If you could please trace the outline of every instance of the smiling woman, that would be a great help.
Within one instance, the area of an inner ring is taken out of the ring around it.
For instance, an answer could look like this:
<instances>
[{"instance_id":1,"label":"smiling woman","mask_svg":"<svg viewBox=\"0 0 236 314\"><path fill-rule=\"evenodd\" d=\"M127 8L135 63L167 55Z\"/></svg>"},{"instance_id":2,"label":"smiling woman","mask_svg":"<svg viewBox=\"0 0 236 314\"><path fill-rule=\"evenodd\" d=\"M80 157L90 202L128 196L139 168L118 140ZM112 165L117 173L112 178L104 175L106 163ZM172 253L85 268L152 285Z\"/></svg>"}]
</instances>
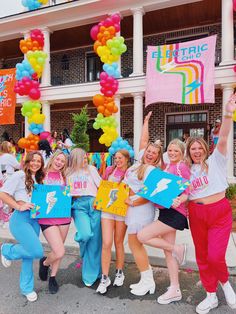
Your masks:
<instances>
[{"instance_id":1,"label":"smiling woman","mask_svg":"<svg viewBox=\"0 0 236 314\"><path fill-rule=\"evenodd\" d=\"M1 249L1 259L4 267L9 267L12 260L22 260L22 267L20 277L20 289L22 294L25 295L28 301L37 301L37 295L34 290L33 260L41 258L43 255L43 249L38 237L39 237L39 225L37 220L30 218L30 209L35 206L31 203L31 194L34 183L42 183L44 175L43 169L44 165L43 158L39 152L31 152L27 154L24 165L24 169L14 173L11 177L8 178L0 190L0 199L11 207L15 209L9 223L9 227L11 232L17 241L17 244L3 243Z\"/></svg>"}]
</instances>

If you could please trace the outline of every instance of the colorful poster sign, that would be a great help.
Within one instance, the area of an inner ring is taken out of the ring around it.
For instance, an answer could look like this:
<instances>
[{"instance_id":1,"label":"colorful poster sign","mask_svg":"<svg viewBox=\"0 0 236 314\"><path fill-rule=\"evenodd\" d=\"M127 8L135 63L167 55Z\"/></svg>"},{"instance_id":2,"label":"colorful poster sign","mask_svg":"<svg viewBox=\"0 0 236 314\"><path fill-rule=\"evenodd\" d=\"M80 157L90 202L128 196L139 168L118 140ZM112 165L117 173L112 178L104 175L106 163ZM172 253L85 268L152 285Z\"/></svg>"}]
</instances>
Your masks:
<instances>
[{"instance_id":1,"label":"colorful poster sign","mask_svg":"<svg viewBox=\"0 0 236 314\"><path fill-rule=\"evenodd\" d=\"M212 36L192 41L158 46L148 46L147 55L146 93L145 100L146 106L156 102L170 102L184 104L215 103L214 89L215 48L216 42L216 35Z\"/></svg>"},{"instance_id":2,"label":"colorful poster sign","mask_svg":"<svg viewBox=\"0 0 236 314\"><path fill-rule=\"evenodd\" d=\"M10 69L0 69L0 124L3 125L11 124L15 124L15 115L16 97L16 93L14 92L15 80L16 82L15 75L16 71L15 67Z\"/></svg>"},{"instance_id":3,"label":"colorful poster sign","mask_svg":"<svg viewBox=\"0 0 236 314\"><path fill-rule=\"evenodd\" d=\"M101 211L122 216L126 216L128 206L125 204L125 200L128 198L129 194L129 189L127 185L123 183L113 182L108 181L106 180L102 180L100 184L96 198L94 202L94 208L97 210L101 210Z\"/></svg>"},{"instance_id":4,"label":"colorful poster sign","mask_svg":"<svg viewBox=\"0 0 236 314\"><path fill-rule=\"evenodd\" d=\"M35 184L32 194L31 201L35 206L31 211L31 218L60 218L71 217L71 200L70 189L68 186L60 185L49 185Z\"/></svg>"},{"instance_id":5,"label":"colorful poster sign","mask_svg":"<svg viewBox=\"0 0 236 314\"><path fill-rule=\"evenodd\" d=\"M170 208L172 204L174 199L179 195L190 185L189 181L183 178L166 172L156 168L151 171L145 180L143 188L137 193L140 196L149 200L154 203L162 206L166 208Z\"/></svg>"}]
</instances>

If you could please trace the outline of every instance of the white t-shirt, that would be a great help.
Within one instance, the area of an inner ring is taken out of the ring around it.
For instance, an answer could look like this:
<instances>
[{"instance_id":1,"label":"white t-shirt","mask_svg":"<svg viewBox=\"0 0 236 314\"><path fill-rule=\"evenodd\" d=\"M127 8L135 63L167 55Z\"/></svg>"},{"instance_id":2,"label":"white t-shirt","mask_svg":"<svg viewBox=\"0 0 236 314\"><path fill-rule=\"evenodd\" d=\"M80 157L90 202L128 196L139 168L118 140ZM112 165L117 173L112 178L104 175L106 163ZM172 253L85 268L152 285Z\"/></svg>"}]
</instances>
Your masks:
<instances>
[{"instance_id":1,"label":"white t-shirt","mask_svg":"<svg viewBox=\"0 0 236 314\"><path fill-rule=\"evenodd\" d=\"M90 165L89 164L88 169L82 169L68 176L66 180L71 189L69 193L73 196L96 196L97 192L101 179L101 178L97 170L94 166Z\"/></svg>"},{"instance_id":2,"label":"white t-shirt","mask_svg":"<svg viewBox=\"0 0 236 314\"><path fill-rule=\"evenodd\" d=\"M227 178L227 159L224 155L219 152L217 148L216 148L211 156L207 159L208 167L208 172L201 169L201 165L197 164L192 165L191 170L191 175L190 180L191 184L189 198L191 200L202 198L222 192L228 187Z\"/></svg>"},{"instance_id":3,"label":"white t-shirt","mask_svg":"<svg viewBox=\"0 0 236 314\"><path fill-rule=\"evenodd\" d=\"M70 138L67 138L64 143L67 147L68 148L70 148L74 145Z\"/></svg>"},{"instance_id":4,"label":"white t-shirt","mask_svg":"<svg viewBox=\"0 0 236 314\"><path fill-rule=\"evenodd\" d=\"M148 175L155 167L151 165L148 165L145 172L144 177L142 180L139 180L137 176L137 170L141 163L137 162L129 168L126 172L123 182L127 184L131 188L134 193L137 193L143 186L143 184L146 179Z\"/></svg>"},{"instance_id":5,"label":"white t-shirt","mask_svg":"<svg viewBox=\"0 0 236 314\"><path fill-rule=\"evenodd\" d=\"M0 156L0 163L2 171L5 170L6 170L6 174L9 175L13 174L16 169L20 169L20 164L13 155L6 153L4 153L4 154Z\"/></svg>"},{"instance_id":6,"label":"white t-shirt","mask_svg":"<svg viewBox=\"0 0 236 314\"><path fill-rule=\"evenodd\" d=\"M31 197L28 193L26 189L25 182L25 174L23 170L21 170L14 173L7 179L2 188L0 188L0 192L4 192L12 196L16 201L20 201L29 202L31 201Z\"/></svg>"}]
</instances>

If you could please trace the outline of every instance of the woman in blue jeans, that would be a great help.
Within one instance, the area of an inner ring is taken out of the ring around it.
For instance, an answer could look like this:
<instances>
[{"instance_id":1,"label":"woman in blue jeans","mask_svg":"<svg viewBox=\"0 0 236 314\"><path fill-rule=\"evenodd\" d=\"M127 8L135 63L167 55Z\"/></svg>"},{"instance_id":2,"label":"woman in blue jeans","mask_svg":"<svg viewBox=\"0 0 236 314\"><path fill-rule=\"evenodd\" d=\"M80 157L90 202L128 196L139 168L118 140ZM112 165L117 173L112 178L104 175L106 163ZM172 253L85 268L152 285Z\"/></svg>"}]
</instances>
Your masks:
<instances>
[{"instance_id":1,"label":"woman in blue jeans","mask_svg":"<svg viewBox=\"0 0 236 314\"><path fill-rule=\"evenodd\" d=\"M66 176L67 184L71 188L70 192L73 198L72 207L72 215L76 228L75 241L79 243L80 249L80 255L82 259L82 280L86 286L91 286L97 279L101 277L101 251L102 247L101 224L101 212L93 209L93 204L101 179L95 167L88 164L86 152L79 148L74 148L70 154L70 164Z\"/></svg>"},{"instance_id":2,"label":"woman in blue jeans","mask_svg":"<svg viewBox=\"0 0 236 314\"><path fill-rule=\"evenodd\" d=\"M31 203L31 195L33 188L33 184L37 183L41 184L43 180L44 174L43 170L44 164L42 156L39 152L31 152L27 154L24 165L24 169L14 173L4 184L0 191L0 199L11 207L15 209L9 223L10 231L17 241L17 244L4 243L1 247L1 259L3 266L8 267L10 266L12 260L22 260L22 266L20 276L20 289L22 294L25 295L28 300L32 302L37 300L37 295L34 288L33 260L43 258L43 248L39 240L39 236L40 228L37 219L30 219L30 209L35 206Z\"/></svg>"}]
</instances>

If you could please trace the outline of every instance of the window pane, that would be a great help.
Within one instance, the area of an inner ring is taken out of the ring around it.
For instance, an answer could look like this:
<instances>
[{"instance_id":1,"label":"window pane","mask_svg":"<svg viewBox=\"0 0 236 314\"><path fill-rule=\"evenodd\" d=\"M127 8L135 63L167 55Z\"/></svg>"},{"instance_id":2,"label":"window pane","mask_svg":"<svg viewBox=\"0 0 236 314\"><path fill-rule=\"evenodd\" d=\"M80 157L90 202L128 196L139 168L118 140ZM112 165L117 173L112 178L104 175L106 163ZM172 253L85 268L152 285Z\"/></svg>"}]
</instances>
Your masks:
<instances>
[{"instance_id":1,"label":"window pane","mask_svg":"<svg viewBox=\"0 0 236 314\"><path fill-rule=\"evenodd\" d=\"M186 115L188 114L184 115L183 116L183 122L190 122L190 114Z\"/></svg>"},{"instance_id":2,"label":"window pane","mask_svg":"<svg viewBox=\"0 0 236 314\"><path fill-rule=\"evenodd\" d=\"M191 122L198 122L198 114L191 114Z\"/></svg>"},{"instance_id":3,"label":"window pane","mask_svg":"<svg viewBox=\"0 0 236 314\"><path fill-rule=\"evenodd\" d=\"M171 129L173 130L169 130L169 136L168 141L169 143L172 139L179 138L181 141L182 139L183 133L183 129Z\"/></svg>"},{"instance_id":4,"label":"window pane","mask_svg":"<svg viewBox=\"0 0 236 314\"><path fill-rule=\"evenodd\" d=\"M167 120L169 124L174 123L175 119L175 117L173 116L167 116Z\"/></svg>"},{"instance_id":5,"label":"window pane","mask_svg":"<svg viewBox=\"0 0 236 314\"><path fill-rule=\"evenodd\" d=\"M179 123L183 122L183 116L181 115L176 115L175 118L175 123Z\"/></svg>"},{"instance_id":6,"label":"window pane","mask_svg":"<svg viewBox=\"0 0 236 314\"><path fill-rule=\"evenodd\" d=\"M204 128L191 128L190 131L190 137L204 137Z\"/></svg>"}]
</instances>

